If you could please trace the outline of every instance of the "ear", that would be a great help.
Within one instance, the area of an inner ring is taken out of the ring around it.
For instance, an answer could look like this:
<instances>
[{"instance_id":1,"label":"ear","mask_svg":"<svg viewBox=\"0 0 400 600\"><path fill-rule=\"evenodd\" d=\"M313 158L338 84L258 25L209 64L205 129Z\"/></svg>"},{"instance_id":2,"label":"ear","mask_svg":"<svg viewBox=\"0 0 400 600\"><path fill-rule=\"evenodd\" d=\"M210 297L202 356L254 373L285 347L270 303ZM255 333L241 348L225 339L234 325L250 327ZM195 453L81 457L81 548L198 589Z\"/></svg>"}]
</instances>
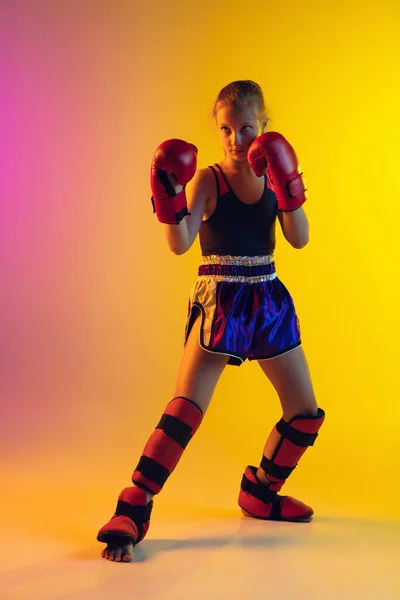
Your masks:
<instances>
[{"instance_id":1,"label":"ear","mask_svg":"<svg viewBox=\"0 0 400 600\"><path fill-rule=\"evenodd\" d=\"M264 133L267 126L267 118L264 116L261 121L261 133Z\"/></svg>"}]
</instances>

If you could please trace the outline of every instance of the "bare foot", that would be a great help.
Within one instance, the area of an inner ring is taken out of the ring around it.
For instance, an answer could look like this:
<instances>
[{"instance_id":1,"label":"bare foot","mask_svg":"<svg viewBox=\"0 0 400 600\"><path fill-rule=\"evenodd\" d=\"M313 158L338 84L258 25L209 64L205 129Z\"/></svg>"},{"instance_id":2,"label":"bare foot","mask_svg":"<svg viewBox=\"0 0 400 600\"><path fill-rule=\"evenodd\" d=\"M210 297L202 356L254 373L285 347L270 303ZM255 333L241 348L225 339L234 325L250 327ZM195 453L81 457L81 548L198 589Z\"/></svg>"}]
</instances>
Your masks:
<instances>
[{"instance_id":1,"label":"bare foot","mask_svg":"<svg viewBox=\"0 0 400 600\"><path fill-rule=\"evenodd\" d=\"M113 544L108 544L106 548L102 551L101 556L106 559L117 562L131 562L133 559L133 543L124 544L120 543L119 544L115 543Z\"/></svg>"},{"instance_id":2,"label":"bare foot","mask_svg":"<svg viewBox=\"0 0 400 600\"><path fill-rule=\"evenodd\" d=\"M142 540L148 529L150 515L152 507L152 494L134 485L122 491L119 498L123 510L128 510L128 514L114 514L110 522L101 528L97 536L97 540L108 545L101 552L102 557L108 560L116 562L131 562L133 559L133 548L135 544Z\"/></svg>"}]
</instances>

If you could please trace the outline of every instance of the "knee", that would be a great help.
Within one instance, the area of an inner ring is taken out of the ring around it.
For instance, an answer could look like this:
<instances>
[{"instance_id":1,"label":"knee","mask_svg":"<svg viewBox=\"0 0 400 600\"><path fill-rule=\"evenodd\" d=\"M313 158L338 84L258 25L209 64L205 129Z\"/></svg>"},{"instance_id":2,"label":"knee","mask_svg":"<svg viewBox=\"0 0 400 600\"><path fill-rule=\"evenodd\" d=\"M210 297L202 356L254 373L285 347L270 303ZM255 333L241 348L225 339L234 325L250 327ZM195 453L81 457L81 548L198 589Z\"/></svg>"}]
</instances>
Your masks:
<instances>
[{"instance_id":1,"label":"knee","mask_svg":"<svg viewBox=\"0 0 400 600\"><path fill-rule=\"evenodd\" d=\"M313 396L298 402L288 404L284 403L283 418L285 421L289 421L295 417L313 417L317 416L318 412L318 406L316 400L314 396Z\"/></svg>"},{"instance_id":2,"label":"knee","mask_svg":"<svg viewBox=\"0 0 400 600\"><path fill-rule=\"evenodd\" d=\"M317 415L318 411L318 409L316 405L315 408L309 408L304 410L301 414L303 416L310 417L314 417Z\"/></svg>"}]
</instances>

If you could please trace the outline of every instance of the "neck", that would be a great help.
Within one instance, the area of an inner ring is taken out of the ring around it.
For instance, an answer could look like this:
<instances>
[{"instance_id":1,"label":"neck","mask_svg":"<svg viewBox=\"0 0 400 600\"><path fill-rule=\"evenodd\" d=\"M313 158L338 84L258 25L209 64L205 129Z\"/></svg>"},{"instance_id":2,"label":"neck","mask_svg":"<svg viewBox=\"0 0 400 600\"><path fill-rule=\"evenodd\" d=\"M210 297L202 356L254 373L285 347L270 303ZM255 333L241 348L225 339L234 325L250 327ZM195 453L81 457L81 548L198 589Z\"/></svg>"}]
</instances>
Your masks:
<instances>
[{"instance_id":1,"label":"neck","mask_svg":"<svg viewBox=\"0 0 400 600\"><path fill-rule=\"evenodd\" d=\"M229 171L233 173L244 175L251 175L253 172L247 160L245 161L235 161L226 155L220 162L222 168Z\"/></svg>"}]
</instances>

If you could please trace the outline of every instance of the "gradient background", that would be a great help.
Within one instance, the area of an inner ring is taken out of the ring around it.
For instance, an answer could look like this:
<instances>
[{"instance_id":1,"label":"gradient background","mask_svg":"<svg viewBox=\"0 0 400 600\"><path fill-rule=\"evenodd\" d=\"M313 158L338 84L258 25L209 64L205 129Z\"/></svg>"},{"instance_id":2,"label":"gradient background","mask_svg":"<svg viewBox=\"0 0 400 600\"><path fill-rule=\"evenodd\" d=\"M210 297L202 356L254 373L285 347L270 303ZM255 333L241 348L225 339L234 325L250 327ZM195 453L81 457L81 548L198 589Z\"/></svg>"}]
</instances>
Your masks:
<instances>
[{"instance_id":1,"label":"gradient background","mask_svg":"<svg viewBox=\"0 0 400 600\"><path fill-rule=\"evenodd\" d=\"M221 159L220 145L210 112L219 89L234 79L252 78L263 87L271 119L270 128L282 132L296 149L310 189L306 208L311 227L311 242L301 252L290 247L278 231L276 258L278 273L294 297L317 396L328 417L315 446L305 456L284 490L313 505L317 514L359 515L390 519L400 516L398 355L399 329L399 201L398 178L399 136L399 4L393 0L336 3L323 7L315 0L247 4L235 1L172 2L1 0L0 5L1 98L0 347L2 518L32 534L76 536L83 532L93 539L99 527L111 517L119 491L128 484L143 446L172 395L182 349L188 295L195 278L200 252L197 242L185 256L172 255L150 204L149 167L153 151L165 138L180 137L198 145L200 168ZM202 426L157 501L157 514L240 515L236 503L243 467L259 462L265 439L281 413L277 396L256 363L226 369Z\"/></svg>"}]
</instances>

